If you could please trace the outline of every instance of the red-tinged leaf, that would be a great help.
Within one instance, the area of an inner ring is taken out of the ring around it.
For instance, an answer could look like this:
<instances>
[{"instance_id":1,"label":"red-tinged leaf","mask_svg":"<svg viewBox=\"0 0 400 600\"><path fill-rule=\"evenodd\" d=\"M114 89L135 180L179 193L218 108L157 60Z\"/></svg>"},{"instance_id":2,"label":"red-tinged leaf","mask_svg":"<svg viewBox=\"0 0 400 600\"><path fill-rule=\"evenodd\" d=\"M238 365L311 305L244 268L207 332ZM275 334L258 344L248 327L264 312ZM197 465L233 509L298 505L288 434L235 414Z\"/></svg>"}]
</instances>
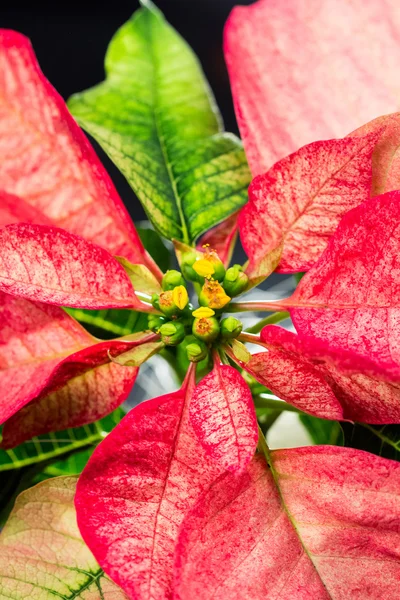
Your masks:
<instances>
[{"instance_id":1,"label":"red-tinged leaf","mask_svg":"<svg viewBox=\"0 0 400 600\"><path fill-rule=\"evenodd\" d=\"M249 270L251 271L272 252L282 246L282 253L277 271L285 273L306 271L313 265L322 253L344 214L370 197L372 170L372 155L376 142L382 133L382 129L363 136L312 143L280 161L266 173L255 178L249 189L249 203L242 209L239 219L239 226L242 244L250 260Z\"/></svg>"},{"instance_id":2,"label":"red-tinged leaf","mask_svg":"<svg viewBox=\"0 0 400 600\"><path fill-rule=\"evenodd\" d=\"M351 352L337 351L324 342L319 342L312 338L302 338L280 327L268 326L261 331L261 338L269 352L253 355L251 362L244 366L249 372L281 398L303 410L318 417L337 419L343 418L363 422L381 424L400 422L400 368L394 373L383 371L370 361ZM332 416L338 412L338 402L343 415ZM397 378L397 383L391 380ZM336 400L334 405L332 397Z\"/></svg>"},{"instance_id":3,"label":"red-tinged leaf","mask_svg":"<svg viewBox=\"0 0 400 600\"><path fill-rule=\"evenodd\" d=\"M251 391L238 371L229 365L220 365L216 359L211 373L204 377L195 388L190 406L190 418L196 435L210 457L215 460L226 469L234 471L242 471L253 457L257 446L258 436L257 421Z\"/></svg>"},{"instance_id":4,"label":"red-tinged leaf","mask_svg":"<svg viewBox=\"0 0 400 600\"><path fill-rule=\"evenodd\" d=\"M18 196L47 216L54 224L94 242L107 249L110 253L123 256L135 263L144 263L159 277L160 271L145 251L132 222L108 175L87 139L70 114L63 100L47 80L41 71L28 39L15 31L0 30L0 146L1 150L0 179L2 188Z\"/></svg>"},{"instance_id":5,"label":"red-tinged leaf","mask_svg":"<svg viewBox=\"0 0 400 600\"><path fill-rule=\"evenodd\" d=\"M376 116L397 110L399 90L397 68L400 58L399 32L400 28L400 10L396 0L365 5L362 0L328 0L311 6L302 0L287 2L262 0L247 7L236 7L228 20L225 31L225 53L239 127L253 175L264 173L276 161L315 140L341 137Z\"/></svg>"},{"instance_id":6,"label":"red-tinged leaf","mask_svg":"<svg viewBox=\"0 0 400 600\"><path fill-rule=\"evenodd\" d=\"M200 240L197 245L198 250L202 250L203 246L207 245L214 249L226 267L229 265L232 255L237 237L237 223L238 213L235 213L207 232Z\"/></svg>"},{"instance_id":7,"label":"red-tinged leaf","mask_svg":"<svg viewBox=\"0 0 400 600\"><path fill-rule=\"evenodd\" d=\"M189 423L188 406L192 382L188 388L145 402L133 409L96 449L79 481L75 500L79 526L83 537L106 573L125 590L129 597L136 600L166 600L172 598L172 571L174 550L180 525L186 513L222 471L214 462L208 462Z\"/></svg>"},{"instance_id":8,"label":"red-tinged leaf","mask_svg":"<svg viewBox=\"0 0 400 600\"><path fill-rule=\"evenodd\" d=\"M275 395L305 412L315 416L334 420L343 418L343 410L331 387L323 375L308 361L302 357L301 353L293 349L283 347L279 338L272 343L270 339L266 345L267 351L253 354L249 362L242 364L243 368L262 384L272 391Z\"/></svg>"},{"instance_id":9,"label":"red-tinged leaf","mask_svg":"<svg viewBox=\"0 0 400 600\"><path fill-rule=\"evenodd\" d=\"M91 362L91 366L78 364L76 368L77 374L69 378L59 389L46 395L42 394L35 400L26 405L5 422L3 429L3 437L1 447L6 449L14 447L35 436L55 431L60 431L94 422L106 416L122 404L127 398L133 386L138 372L138 368L130 367L124 367L111 363L104 363L105 357L101 356L103 363L97 364L100 356L88 357ZM76 360L85 359L77 355ZM69 365L63 366L66 370Z\"/></svg>"},{"instance_id":10,"label":"red-tinged leaf","mask_svg":"<svg viewBox=\"0 0 400 600\"><path fill-rule=\"evenodd\" d=\"M220 477L189 514L183 523L176 552L175 569L175 600L210 600L241 600L248 598L254 600L346 600L358 598L364 600L397 600L400 575L400 530L400 466L398 462L387 460L364 452L346 448L321 446L270 452L268 458L269 468L261 456L256 457L240 477L228 473Z\"/></svg>"},{"instance_id":11,"label":"red-tinged leaf","mask_svg":"<svg viewBox=\"0 0 400 600\"><path fill-rule=\"evenodd\" d=\"M32 223L51 225L51 221L42 213L21 199L0 189L0 227L19 222Z\"/></svg>"},{"instance_id":12,"label":"red-tinged leaf","mask_svg":"<svg viewBox=\"0 0 400 600\"><path fill-rule=\"evenodd\" d=\"M400 192L391 192L365 202L345 215L323 254L317 263L302 279L294 294L286 303L291 307L292 318L299 334L324 341L337 350L350 351L373 361L384 368L400 367Z\"/></svg>"},{"instance_id":13,"label":"red-tinged leaf","mask_svg":"<svg viewBox=\"0 0 400 600\"><path fill-rule=\"evenodd\" d=\"M371 196L376 196L391 191L400 189L400 112L376 118L351 133L349 137L361 136L382 130L381 134L374 149L372 161L373 178L372 183Z\"/></svg>"},{"instance_id":14,"label":"red-tinged leaf","mask_svg":"<svg viewBox=\"0 0 400 600\"><path fill-rule=\"evenodd\" d=\"M53 304L90 309L143 307L136 297L130 281L122 266L105 250L87 241L64 230L50 226L27 224L13 224L0 229L0 291L30 299Z\"/></svg>"},{"instance_id":15,"label":"red-tinged leaf","mask_svg":"<svg viewBox=\"0 0 400 600\"><path fill-rule=\"evenodd\" d=\"M34 435L81 425L97 420L113 410L124 401L132 386L138 369L110 364L109 354L116 356L134 346L155 336L149 333L137 334L133 339L98 342L61 309L43 304L34 303L0 293L0 387L2 391L0 403L0 423L6 422L3 431L3 446L11 447Z\"/></svg>"},{"instance_id":16,"label":"red-tinged leaf","mask_svg":"<svg viewBox=\"0 0 400 600\"><path fill-rule=\"evenodd\" d=\"M2 532L0 540L0 593L2 599L25 600L49 600L53 598L96 600L127 600L127 596L102 571L79 534L74 507L74 499L77 477L58 477L49 479L25 491L19 495L9 518Z\"/></svg>"}]
</instances>

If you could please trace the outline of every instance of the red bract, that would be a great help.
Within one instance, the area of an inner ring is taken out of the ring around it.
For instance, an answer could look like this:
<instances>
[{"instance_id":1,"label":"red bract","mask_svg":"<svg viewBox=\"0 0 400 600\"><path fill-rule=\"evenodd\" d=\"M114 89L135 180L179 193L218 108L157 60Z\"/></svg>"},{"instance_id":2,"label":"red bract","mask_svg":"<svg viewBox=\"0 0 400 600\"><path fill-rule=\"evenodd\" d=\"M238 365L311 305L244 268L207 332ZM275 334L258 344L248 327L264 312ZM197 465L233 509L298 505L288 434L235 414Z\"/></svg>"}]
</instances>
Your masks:
<instances>
[{"instance_id":1,"label":"red bract","mask_svg":"<svg viewBox=\"0 0 400 600\"><path fill-rule=\"evenodd\" d=\"M136 297L130 281L122 266L105 250L83 239L64 230L51 226L28 224L13 224L0 229L0 290L7 293L52 304L86 308L139 307L140 303Z\"/></svg>"},{"instance_id":2,"label":"red bract","mask_svg":"<svg viewBox=\"0 0 400 600\"><path fill-rule=\"evenodd\" d=\"M37 302L86 308L126 307L152 311L151 306L139 303L127 273L111 254L122 254L133 262L145 264L159 280L161 272L144 250L136 231L110 179L84 135L69 114L65 104L41 73L28 40L16 32L0 31L0 146L3 150L0 168L1 190L0 235L0 291L27 299L14 300L2 294L3 345L1 349L0 381L3 390L1 417L6 422L3 432L3 445L10 447L33 435L80 425L97 420L110 412L126 399L138 370L110 363L109 353L117 355L135 345L137 341L117 341L100 343L86 333L63 311L42 305Z\"/></svg>"},{"instance_id":3,"label":"red bract","mask_svg":"<svg viewBox=\"0 0 400 600\"><path fill-rule=\"evenodd\" d=\"M249 188L249 202L240 213L239 226L242 244L250 260L248 272L252 273L270 253L282 246L282 253L277 270L284 273L307 271L316 261L322 253L344 214L370 197L372 172L372 154L376 143L382 132L382 125L379 131L358 137L312 143L280 161L266 173L255 178Z\"/></svg>"},{"instance_id":4,"label":"red bract","mask_svg":"<svg viewBox=\"0 0 400 600\"><path fill-rule=\"evenodd\" d=\"M343 419L343 410L339 402L325 378L313 366L310 362L304 359L299 348L294 349L287 344L285 345L278 332L292 336L296 341L296 336L278 328L267 328L275 333L274 339L265 340L268 351L252 355L249 362L242 365L252 376L278 396L303 411L323 418L336 419Z\"/></svg>"},{"instance_id":5,"label":"red bract","mask_svg":"<svg viewBox=\"0 0 400 600\"><path fill-rule=\"evenodd\" d=\"M373 175L371 196L375 196L387 192L400 189L400 113L395 113L377 118L370 122L362 126L350 134L350 137L359 136L364 136L371 133L382 131L378 141L374 149L372 165L373 169Z\"/></svg>"},{"instance_id":6,"label":"red bract","mask_svg":"<svg viewBox=\"0 0 400 600\"><path fill-rule=\"evenodd\" d=\"M0 91L0 143L2 159L0 166L1 188L18 196L49 218L52 223L98 244L113 254L124 256L133 262L146 264L156 275L160 275L158 268L144 250L137 233L108 175L85 136L69 113L63 100L46 79L39 67L29 41L21 34L6 30L0 30L0 60L1 68Z\"/></svg>"},{"instance_id":7,"label":"red bract","mask_svg":"<svg viewBox=\"0 0 400 600\"><path fill-rule=\"evenodd\" d=\"M376 116L397 110L399 89L397 70L400 59L399 38L395 31L400 30L400 11L396 0L365 5L362 1L331 0L311 5L301 0L294 0L290 4L276 0L262 0L248 7L236 7L228 20L225 31L225 54L229 72L237 117L249 162L254 176L263 173L275 162L300 147L317 139L340 137Z\"/></svg>"},{"instance_id":8,"label":"red bract","mask_svg":"<svg viewBox=\"0 0 400 600\"><path fill-rule=\"evenodd\" d=\"M318 342L313 338L305 339L279 327L270 326L263 329L260 337L268 351L253 355L250 361L242 366L259 381L270 389L273 393L307 413L323 418L336 419L347 419L370 423L400 423L400 384L395 382L400 380L400 367L396 373L385 372L370 361L351 352L336 351L323 342Z\"/></svg>"},{"instance_id":9,"label":"red bract","mask_svg":"<svg viewBox=\"0 0 400 600\"><path fill-rule=\"evenodd\" d=\"M301 281L292 297L288 301L294 323L300 335L304 335L328 342L331 347L343 351L348 350L373 361L384 368L393 369L400 366L400 192L391 192L367 201L345 215L324 253L316 264Z\"/></svg>"},{"instance_id":10,"label":"red bract","mask_svg":"<svg viewBox=\"0 0 400 600\"><path fill-rule=\"evenodd\" d=\"M197 245L198 249L202 249L205 244L215 250L225 266L229 265L232 255L237 236L237 222L238 214L236 212L227 219L204 234Z\"/></svg>"},{"instance_id":11,"label":"red bract","mask_svg":"<svg viewBox=\"0 0 400 600\"><path fill-rule=\"evenodd\" d=\"M400 516L400 467L398 463L355 450L322 446L270 452L268 469L263 457L256 457L242 476L227 474L220 477L184 520L176 553L175 576L175 600L243 599L272 600L279 598L294 600L332 600L397 598L400 573L400 562L397 550L400 540L398 523Z\"/></svg>"},{"instance_id":12,"label":"red bract","mask_svg":"<svg viewBox=\"0 0 400 600\"><path fill-rule=\"evenodd\" d=\"M237 370L230 366L219 364L219 359L215 358L213 371L205 377L201 381L195 388L190 406L190 416L194 431L208 454L226 469L234 471L240 471L244 469L255 453L258 439L257 423L251 391Z\"/></svg>"},{"instance_id":13,"label":"red bract","mask_svg":"<svg viewBox=\"0 0 400 600\"><path fill-rule=\"evenodd\" d=\"M21 199L11 194L0 190L0 228L10 224L19 222L32 223L51 225L51 221L35 208Z\"/></svg>"},{"instance_id":14,"label":"red bract","mask_svg":"<svg viewBox=\"0 0 400 600\"><path fill-rule=\"evenodd\" d=\"M5 424L3 432L3 446L11 447L34 435L89 423L101 418L113 410L125 400L135 380L138 369L110 364L109 353L115 356L150 339L149 333L134 335L132 340L124 339L100 342L90 335L61 309L0 294L0 387L2 391L0 407L0 422Z\"/></svg>"},{"instance_id":15,"label":"red bract","mask_svg":"<svg viewBox=\"0 0 400 600\"><path fill-rule=\"evenodd\" d=\"M188 410L193 384L191 376L180 391L145 402L132 410L95 451L79 481L75 500L79 526L83 537L104 570L135 600L162 600L172 598L172 570L174 550L180 525L186 513L221 472L221 468L206 459L205 454L190 426Z\"/></svg>"}]
</instances>

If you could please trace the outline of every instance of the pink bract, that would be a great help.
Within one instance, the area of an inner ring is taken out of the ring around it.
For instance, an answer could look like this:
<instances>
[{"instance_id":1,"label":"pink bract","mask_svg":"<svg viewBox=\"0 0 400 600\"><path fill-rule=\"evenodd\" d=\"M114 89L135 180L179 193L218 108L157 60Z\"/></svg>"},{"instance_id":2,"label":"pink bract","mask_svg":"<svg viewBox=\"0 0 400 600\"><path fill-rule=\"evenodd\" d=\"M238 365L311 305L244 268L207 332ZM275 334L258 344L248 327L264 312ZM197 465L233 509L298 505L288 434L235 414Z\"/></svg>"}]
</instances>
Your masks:
<instances>
[{"instance_id":1,"label":"pink bract","mask_svg":"<svg viewBox=\"0 0 400 600\"><path fill-rule=\"evenodd\" d=\"M210 600L240 600L247 598L254 600L274 600L278 598L294 600L346 600L355 598L377 600L384 597L397 598L400 573L400 562L397 551L400 541L398 523L400 516L400 464L364 452L340 447L320 446L270 452L268 467L262 456L256 457L242 476L222 475L185 518L175 556L175 600Z\"/></svg>"},{"instance_id":2,"label":"pink bract","mask_svg":"<svg viewBox=\"0 0 400 600\"><path fill-rule=\"evenodd\" d=\"M278 160L314 140L341 137L377 116L395 111L398 107L399 84L397 74L400 57L399 31L400 27L400 10L397 0L388 0L383 3L340 0L313 1L293 0L289 3L278 0L261 0L249 6L235 7L225 27L225 53L239 127L253 175L263 174Z\"/></svg>"},{"instance_id":3,"label":"pink bract","mask_svg":"<svg viewBox=\"0 0 400 600\"><path fill-rule=\"evenodd\" d=\"M106 573L123 588L130 598L137 600L172 599L172 572L174 551L180 525L186 513L223 470L213 461L208 461L190 425L188 410L194 383L191 379L180 391L145 402L132 410L95 451L79 481L75 500L79 526L83 537Z\"/></svg>"},{"instance_id":4,"label":"pink bract","mask_svg":"<svg viewBox=\"0 0 400 600\"><path fill-rule=\"evenodd\" d=\"M159 269L145 252L135 228L106 171L85 136L68 111L63 100L43 75L38 64L29 40L21 34L7 30L0 30L0 60L2 75L0 82L0 146L2 150L0 173L1 188L7 192L16 195L50 219L52 223L99 245L115 255L121 255L133 262L146 264L156 275L160 275Z\"/></svg>"},{"instance_id":5,"label":"pink bract","mask_svg":"<svg viewBox=\"0 0 400 600\"><path fill-rule=\"evenodd\" d=\"M258 439L257 421L251 391L238 371L231 366L219 364L219 359L215 358L213 370L201 380L194 390L190 406L190 417L193 428L200 442L209 456L215 460L226 469L234 471L240 471L244 469L255 453Z\"/></svg>"}]
</instances>

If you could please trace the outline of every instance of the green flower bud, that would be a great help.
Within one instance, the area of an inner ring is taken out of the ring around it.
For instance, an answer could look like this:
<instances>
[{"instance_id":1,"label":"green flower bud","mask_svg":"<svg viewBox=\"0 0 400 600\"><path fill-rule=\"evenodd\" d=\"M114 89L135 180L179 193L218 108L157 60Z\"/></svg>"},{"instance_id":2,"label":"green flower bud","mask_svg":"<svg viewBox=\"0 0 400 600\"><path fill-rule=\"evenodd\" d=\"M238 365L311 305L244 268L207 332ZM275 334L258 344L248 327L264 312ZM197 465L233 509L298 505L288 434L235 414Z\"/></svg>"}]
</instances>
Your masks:
<instances>
[{"instance_id":1,"label":"green flower bud","mask_svg":"<svg viewBox=\"0 0 400 600\"><path fill-rule=\"evenodd\" d=\"M192 362L197 363L207 357L208 351L206 344L202 341L196 338L196 341L191 343L186 346L186 351L188 360Z\"/></svg>"},{"instance_id":2,"label":"green flower bud","mask_svg":"<svg viewBox=\"0 0 400 600\"><path fill-rule=\"evenodd\" d=\"M151 303L154 308L158 310L160 310L159 299L159 295L157 294L153 294L151 299Z\"/></svg>"},{"instance_id":3,"label":"green flower bud","mask_svg":"<svg viewBox=\"0 0 400 600\"><path fill-rule=\"evenodd\" d=\"M215 340L218 336L220 331L218 320L214 317L201 317L195 319L193 323L192 330L193 334L199 339L206 342L211 342Z\"/></svg>"},{"instance_id":4,"label":"green flower bud","mask_svg":"<svg viewBox=\"0 0 400 600\"><path fill-rule=\"evenodd\" d=\"M241 265L234 265L227 270L223 281L223 285L226 293L232 297L240 294L244 292L248 285L249 280L247 275L243 271Z\"/></svg>"},{"instance_id":5,"label":"green flower bud","mask_svg":"<svg viewBox=\"0 0 400 600\"><path fill-rule=\"evenodd\" d=\"M168 317L172 317L177 315L181 312L179 308L174 301L172 289L161 293L159 297L159 309Z\"/></svg>"},{"instance_id":6,"label":"green flower bud","mask_svg":"<svg viewBox=\"0 0 400 600\"><path fill-rule=\"evenodd\" d=\"M225 272L225 268L217 253L213 250L206 248L204 252L202 257L197 260L193 265L193 268L199 276L201 281L204 281L204 278L209 279L213 279L221 282L224 278Z\"/></svg>"},{"instance_id":7,"label":"green flower bud","mask_svg":"<svg viewBox=\"0 0 400 600\"><path fill-rule=\"evenodd\" d=\"M195 271L192 266L197 259L197 252L194 250L189 252L185 252L182 256L181 263L181 270L183 275L187 280L192 281L199 281L198 275Z\"/></svg>"},{"instance_id":8,"label":"green flower bud","mask_svg":"<svg viewBox=\"0 0 400 600\"><path fill-rule=\"evenodd\" d=\"M160 335L162 340L166 345L171 346L175 346L181 343L185 337L185 329L182 323L177 321L173 323L169 322L162 325L159 330Z\"/></svg>"},{"instance_id":9,"label":"green flower bud","mask_svg":"<svg viewBox=\"0 0 400 600\"><path fill-rule=\"evenodd\" d=\"M160 327L165 323L166 323L166 319L167 318L156 315L149 314L148 317L148 327L151 331L156 332L157 332Z\"/></svg>"},{"instance_id":10,"label":"green flower bud","mask_svg":"<svg viewBox=\"0 0 400 600\"><path fill-rule=\"evenodd\" d=\"M223 319L220 323L221 335L223 339L232 339L238 337L242 331L243 326L240 320L234 317L230 316Z\"/></svg>"},{"instance_id":11,"label":"green flower bud","mask_svg":"<svg viewBox=\"0 0 400 600\"><path fill-rule=\"evenodd\" d=\"M199 302L201 306L209 307L215 310L218 310L224 307L232 299L225 293L224 289L218 281L212 280L206 280L199 295Z\"/></svg>"},{"instance_id":12,"label":"green flower bud","mask_svg":"<svg viewBox=\"0 0 400 600\"><path fill-rule=\"evenodd\" d=\"M179 271L175 270L168 270L164 275L162 279L162 283L161 284L164 291L172 290L178 286L185 286L185 282L183 276Z\"/></svg>"}]
</instances>

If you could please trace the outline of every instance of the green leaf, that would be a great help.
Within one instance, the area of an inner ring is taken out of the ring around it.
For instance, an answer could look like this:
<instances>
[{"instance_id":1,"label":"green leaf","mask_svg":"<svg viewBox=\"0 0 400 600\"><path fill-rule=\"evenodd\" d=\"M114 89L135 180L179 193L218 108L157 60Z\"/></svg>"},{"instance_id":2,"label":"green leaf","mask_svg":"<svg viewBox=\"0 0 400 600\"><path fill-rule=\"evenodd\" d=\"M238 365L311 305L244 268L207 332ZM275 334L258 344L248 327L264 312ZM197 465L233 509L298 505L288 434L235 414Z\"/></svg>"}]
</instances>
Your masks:
<instances>
[{"instance_id":1,"label":"green leaf","mask_svg":"<svg viewBox=\"0 0 400 600\"><path fill-rule=\"evenodd\" d=\"M358 423L342 423L342 427L344 434L344 440L345 446L367 451L389 459L400 461L400 425L378 425L380 426Z\"/></svg>"},{"instance_id":2,"label":"green leaf","mask_svg":"<svg viewBox=\"0 0 400 600\"><path fill-rule=\"evenodd\" d=\"M151 297L154 294L160 294L162 291L161 285L150 270L145 265L139 264L133 264L123 257L116 256L115 257L124 269L130 280L135 291L147 294Z\"/></svg>"},{"instance_id":3,"label":"green leaf","mask_svg":"<svg viewBox=\"0 0 400 600\"><path fill-rule=\"evenodd\" d=\"M315 445L336 445L343 446L343 433L340 422L321 419L305 414L301 414L299 419L308 432Z\"/></svg>"},{"instance_id":4,"label":"green leaf","mask_svg":"<svg viewBox=\"0 0 400 600\"><path fill-rule=\"evenodd\" d=\"M215 102L196 57L186 43L164 19L161 13L155 8L142 7L116 34L109 47L105 62L106 80L98 86L72 97L69 102L69 108L80 124L97 140L124 175L141 201L156 230L168 239L178 239L190 243L205 231L217 224L239 209L247 201L247 189L251 178L240 140L231 134L223 133L221 121Z\"/></svg>"},{"instance_id":5,"label":"green leaf","mask_svg":"<svg viewBox=\"0 0 400 600\"><path fill-rule=\"evenodd\" d=\"M143 228L137 227L137 231L144 247L156 263L164 273L171 267L171 254L164 244L158 233L154 230L149 228Z\"/></svg>"},{"instance_id":6,"label":"green leaf","mask_svg":"<svg viewBox=\"0 0 400 600\"><path fill-rule=\"evenodd\" d=\"M85 447L90 446L93 448L116 426L123 417L125 413L122 409L118 409L104 418L94 423L77 428L73 428L36 437L10 450L4 450L0 449L0 472L17 469L55 458Z\"/></svg>"},{"instance_id":7,"label":"green leaf","mask_svg":"<svg viewBox=\"0 0 400 600\"><path fill-rule=\"evenodd\" d=\"M137 332L147 330L148 318L146 314L137 312L127 309L106 309L97 311L84 309L64 308L68 313L80 323L93 335L101 339L109 339L129 335Z\"/></svg>"},{"instance_id":8,"label":"green leaf","mask_svg":"<svg viewBox=\"0 0 400 600\"><path fill-rule=\"evenodd\" d=\"M127 600L125 593L105 575L81 537L77 524L74 503L74 497L77 477L61 477L45 481L19 495L0 538L0 599L26 600L30 598L37 600L47 600L51 598L103 600L109 598L115 600Z\"/></svg>"}]
</instances>

